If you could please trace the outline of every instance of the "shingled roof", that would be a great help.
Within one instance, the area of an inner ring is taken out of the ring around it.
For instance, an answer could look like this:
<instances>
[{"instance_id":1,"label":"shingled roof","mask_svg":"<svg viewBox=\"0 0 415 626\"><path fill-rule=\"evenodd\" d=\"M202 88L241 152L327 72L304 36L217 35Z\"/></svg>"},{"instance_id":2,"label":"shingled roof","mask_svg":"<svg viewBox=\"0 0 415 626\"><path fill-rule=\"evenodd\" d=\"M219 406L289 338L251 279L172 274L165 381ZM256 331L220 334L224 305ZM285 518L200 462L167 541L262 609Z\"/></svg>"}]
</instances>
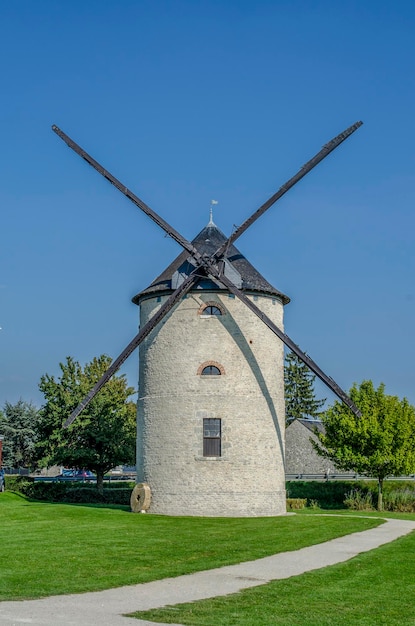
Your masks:
<instances>
[{"instance_id":1,"label":"shingled roof","mask_svg":"<svg viewBox=\"0 0 415 626\"><path fill-rule=\"evenodd\" d=\"M243 291L256 292L277 296L286 304L290 301L289 297L276 289L256 270L234 245L230 245L227 254L228 272L234 272L238 282L237 286ZM175 281L178 273L182 275L187 275L194 269L188 251L184 251L146 288L131 299L135 304L139 305L141 299L152 295L171 292L176 288ZM201 254L212 254L228 239L211 220L208 225L196 236L192 243ZM222 289L226 291L225 287L211 279L201 278L193 289Z\"/></svg>"}]
</instances>

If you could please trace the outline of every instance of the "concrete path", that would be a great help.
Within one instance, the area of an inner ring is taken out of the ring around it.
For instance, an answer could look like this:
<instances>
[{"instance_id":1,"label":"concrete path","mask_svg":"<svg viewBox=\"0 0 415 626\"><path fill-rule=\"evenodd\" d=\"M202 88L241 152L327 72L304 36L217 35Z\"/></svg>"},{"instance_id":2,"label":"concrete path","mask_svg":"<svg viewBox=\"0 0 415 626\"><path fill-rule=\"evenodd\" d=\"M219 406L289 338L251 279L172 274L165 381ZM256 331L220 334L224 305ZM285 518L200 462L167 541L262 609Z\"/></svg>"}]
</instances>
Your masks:
<instances>
[{"instance_id":1,"label":"concrete path","mask_svg":"<svg viewBox=\"0 0 415 626\"><path fill-rule=\"evenodd\" d=\"M295 551L283 553L253 561L173 578L98 592L50 597L38 600L0 603L0 626L20 626L26 624L42 626L155 626L152 622L123 617L125 613L187 602L234 593L246 588L258 586L274 580L286 578L348 560L360 553L369 551L415 530L415 521L389 519L383 524L373 529L355 533L320 544Z\"/></svg>"}]
</instances>

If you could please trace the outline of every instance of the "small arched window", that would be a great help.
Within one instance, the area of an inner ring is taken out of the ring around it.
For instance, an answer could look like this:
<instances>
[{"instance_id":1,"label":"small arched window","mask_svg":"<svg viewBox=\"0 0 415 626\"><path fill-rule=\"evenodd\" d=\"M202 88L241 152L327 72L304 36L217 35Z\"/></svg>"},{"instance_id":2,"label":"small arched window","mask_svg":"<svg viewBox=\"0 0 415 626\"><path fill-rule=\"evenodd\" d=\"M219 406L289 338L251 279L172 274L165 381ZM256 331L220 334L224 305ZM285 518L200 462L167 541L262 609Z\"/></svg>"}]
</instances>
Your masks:
<instances>
[{"instance_id":1,"label":"small arched window","mask_svg":"<svg viewBox=\"0 0 415 626\"><path fill-rule=\"evenodd\" d=\"M202 316L212 316L217 315L215 316L220 316L222 315L222 311L217 306L213 305L209 305L205 306L201 313Z\"/></svg>"},{"instance_id":2,"label":"small arched window","mask_svg":"<svg viewBox=\"0 0 415 626\"><path fill-rule=\"evenodd\" d=\"M204 376L211 376L215 377L220 376L225 374L225 370L222 364L218 362L213 360L209 360L201 364L200 365L197 372L197 375Z\"/></svg>"},{"instance_id":3,"label":"small arched window","mask_svg":"<svg viewBox=\"0 0 415 626\"><path fill-rule=\"evenodd\" d=\"M209 375L220 376L221 374L221 372L219 368L213 365L208 365L202 369L201 374L202 376Z\"/></svg>"}]
</instances>

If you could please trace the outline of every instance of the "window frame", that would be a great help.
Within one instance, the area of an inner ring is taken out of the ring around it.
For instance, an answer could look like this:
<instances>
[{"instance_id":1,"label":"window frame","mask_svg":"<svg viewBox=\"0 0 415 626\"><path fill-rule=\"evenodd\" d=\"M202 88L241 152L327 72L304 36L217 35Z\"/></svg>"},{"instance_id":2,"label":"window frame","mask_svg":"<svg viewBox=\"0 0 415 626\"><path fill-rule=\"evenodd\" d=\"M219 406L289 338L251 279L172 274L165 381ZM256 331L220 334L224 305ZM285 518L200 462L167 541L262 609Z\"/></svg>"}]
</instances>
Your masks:
<instances>
[{"instance_id":1,"label":"window frame","mask_svg":"<svg viewBox=\"0 0 415 626\"><path fill-rule=\"evenodd\" d=\"M203 458L217 458L222 456L222 422L221 418L203 418ZM212 432L218 434L211 434Z\"/></svg>"},{"instance_id":2,"label":"window frame","mask_svg":"<svg viewBox=\"0 0 415 626\"><path fill-rule=\"evenodd\" d=\"M204 318L216 318L225 315L225 310L221 303L217 301L207 301L202 303L202 304L199 308L198 313L199 317ZM216 313L206 313L206 310L210 308L218 310Z\"/></svg>"},{"instance_id":3,"label":"window frame","mask_svg":"<svg viewBox=\"0 0 415 626\"><path fill-rule=\"evenodd\" d=\"M203 362L199 367L197 371L197 376L203 376L203 378L218 378L223 375L225 375L225 370L222 364L213 360L208 360L210 361ZM209 367L215 367L219 372L218 374L207 373L203 374L203 371Z\"/></svg>"},{"instance_id":4,"label":"window frame","mask_svg":"<svg viewBox=\"0 0 415 626\"><path fill-rule=\"evenodd\" d=\"M220 376L221 372L219 368L215 365L208 365L202 369L200 376ZM207 371L207 370L211 370L212 371Z\"/></svg>"}]
</instances>

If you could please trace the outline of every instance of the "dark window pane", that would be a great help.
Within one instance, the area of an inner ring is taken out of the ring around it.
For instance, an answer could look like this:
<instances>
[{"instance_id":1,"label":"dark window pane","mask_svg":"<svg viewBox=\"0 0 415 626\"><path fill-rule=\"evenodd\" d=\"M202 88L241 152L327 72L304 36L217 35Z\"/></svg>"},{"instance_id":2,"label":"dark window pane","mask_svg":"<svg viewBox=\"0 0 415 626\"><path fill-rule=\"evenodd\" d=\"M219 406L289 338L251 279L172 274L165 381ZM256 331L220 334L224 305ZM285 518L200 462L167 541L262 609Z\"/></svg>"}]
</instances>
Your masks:
<instances>
[{"instance_id":1,"label":"dark window pane","mask_svg":"<svg viewBox=\"0 0 415 626\"><path fill-rule=\"evenodd\" d=\"M202 314L203 315L209 316L210 315L218 315L218 316L222 315L222 314L221 310L217 307L212 305L208 305L203 309Z\"/></svg>"},{"instance_id":2,"label":"dark window pane","mask_svg":"<svg viewBox=\"0 0 415 626\"><path fill-rule=\"evenodd\" d=\"M221 420L214 418L206 418L203 423L204 431L204 437L221 437Z\"/></svg>"},{"instance_id":3,"label":"dark window pane","mask_svg":"<svg viewBox=\"0 0 415 626\"><path fill-rule=\"evenodd\" d=\"M201 375L221 375L221 373L218 367L210 365L211 366L207 366L202 370Z\"/></svg>"},{"instance_id":4,"label":"dark window pane","mask_svg":"<svg viewBox=\"0 0 415 626\"><path fill-rule=\"evenodd\" d=\"M221 439L211 439L205 438L203 444L203 456L210 456L221 457Z\"/></svg>"}]
</instances>

